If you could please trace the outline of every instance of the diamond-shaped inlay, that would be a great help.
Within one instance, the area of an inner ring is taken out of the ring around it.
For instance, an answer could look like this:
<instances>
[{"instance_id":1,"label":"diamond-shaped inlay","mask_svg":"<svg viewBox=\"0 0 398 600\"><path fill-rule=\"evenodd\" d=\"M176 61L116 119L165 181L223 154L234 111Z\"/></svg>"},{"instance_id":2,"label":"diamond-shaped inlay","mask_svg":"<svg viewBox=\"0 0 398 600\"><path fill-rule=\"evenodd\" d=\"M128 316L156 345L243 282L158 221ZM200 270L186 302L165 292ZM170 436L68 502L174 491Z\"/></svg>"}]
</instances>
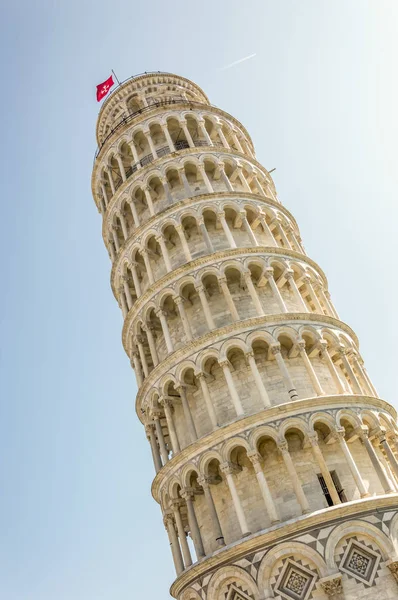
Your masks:
<instances>
[{"instance_id":1,"label":"diamond-shaped inlay","mask_svg":"<svg viewBox=\"0 0 398 600\"><path fill-rule=\"evenodd\" d=\"M307 600L315 583L316 578L316 574L291 560L287 560L275 586L275 591L281 596L289 600Z\"/></svg>"},{"instance_id":2,"label":"diamond-shaped inlay","mask_svg":"<svg viewBox=\"0 0 398 600\"><path fill-rule=\"evenodd\" d=\"M372 585L379 563L381 559L380 555L373 551L356 540L350 540L345 551L341 562L340 569L353 577L359 581L368 585Z\"/></svg>"}]
</instances>

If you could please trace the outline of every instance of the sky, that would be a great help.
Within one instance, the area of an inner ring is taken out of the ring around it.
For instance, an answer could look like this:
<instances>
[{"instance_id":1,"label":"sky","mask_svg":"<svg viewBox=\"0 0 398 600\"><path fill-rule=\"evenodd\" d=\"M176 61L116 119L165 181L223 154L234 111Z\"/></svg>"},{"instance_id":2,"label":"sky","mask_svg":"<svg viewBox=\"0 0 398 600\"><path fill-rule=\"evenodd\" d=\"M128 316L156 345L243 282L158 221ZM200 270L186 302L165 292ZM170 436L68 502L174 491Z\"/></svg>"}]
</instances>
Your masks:
<instances>
[{"instance_id":1,"label":"sky","mask_svg":"<svg viewBox=\"0 0 398 600\"><path fill-rule=\"evenodd\" d=\"M99 107L95 99L95 86L109 76L112 68L121 80L145 71L164 70L190 78L202 87L212 103L231 113L246 126L255 144L258 160L273 173L281 201L296 217L307 252L326 272L332 297L342 319L357 332L364 361L381 397L396 406L397 324L397 257L398 7L396 0L203 0L199 3L157 0L148 3L123 0L2 2L0 29L1 82L0 109L1 234L0 239L1 294L0 299L0 599L15 600L95 600L166 599L174 571L160 510L149 492L154 473L149 446L134 410L135 378L121 344L122 316L109 287L110 261L101 238L101 220L91 196L90 181L95 148L95 125Z\"/></svg>"}]
</instances>

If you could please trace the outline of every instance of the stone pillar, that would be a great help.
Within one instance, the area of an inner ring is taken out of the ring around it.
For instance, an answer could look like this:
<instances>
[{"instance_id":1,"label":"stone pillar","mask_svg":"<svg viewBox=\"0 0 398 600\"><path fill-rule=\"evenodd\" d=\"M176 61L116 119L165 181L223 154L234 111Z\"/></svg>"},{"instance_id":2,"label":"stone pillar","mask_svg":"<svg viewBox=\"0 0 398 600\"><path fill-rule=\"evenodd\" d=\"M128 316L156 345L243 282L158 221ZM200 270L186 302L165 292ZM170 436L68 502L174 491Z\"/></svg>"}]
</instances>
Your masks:
<instances>
[{"instance_id":1,"label":"stone pillar","mask_svg":"<svg viewBox=\"0 0 398 600\"><path fill-rule=\"evenodd\" d=\"M205 376L204 372L200 372L195 375L199 379L202 393L213 428L218 427L218 424L216 415L210 395Z\"/></svg>"},{"instance_id":2,"label":"stone pillar","mask_svg":"<svg viewBox=\"0 0 398 600\"><path fill-rule=\"evenodd\" d=\"M168 353L173 353L174 349L169 330L165 313L163 310L159 310L155 312L160 321Z\"/></svg>"},{"instance_id":3,"label":"stone pillar","mask_svg":"<svg viewBox=\"0 0 398 600\"><path fill-rule=\"evenodd\" d=\"M165 195L166 198L168 203L171 204L173 203L173 198L171 193L169 184L167 178L168 177L160 177L160 180L163 186Z\"/></svg>"},{"instance_id":4,"label":"stone pillar","mask_svg":"<svg viewBox=\"0 0 398 600\"><path fill-rule=\"evenodd\" d=\"M291 290L292 290L296 300L303 312L309 312L307 307L297 286L296 282L294 278L293 270L289 270L285 272L285 277L287 280L289 284Z\"/></svg>"},{"instance_id":5,"label":"stone pillar","mask_svg":"<svg viewBox=\"0 0 398 600\"><path fill-rule=\"evenodd\" d=\"M235 248L237 247L231 231L226 220L225 215L223 211L220 211L216 213L226 237L231 248Z\"/></svg>"},{"instance_id":6,"label":"stone pillar","mask_svg":"<svg viewBox=\"0 0 398 600\"><path fill-rule=\"evenodd\" d=\"M207 325L210 331L214 330L216 327L212 316L203 285L194 286L198 294L201 302L205 317Z\"/></svg>"},{"instance_id":7,"label":"stone pillar","mask_svg":"<svg viewBox=\"0 0 398 600\"><path fill-rule=\"evenodd\" d=\"M231 399L236 412L237 416L240 416L244 414L244 412L238 393L236 389L230 369L230 364L228 360L225 360L218 363L222 369L228 388Z\"/></svg>"},{"instance_id":8,"label":"stone pillar","mask_svg":"<svg viewBox=\"0 0 398 600\"><path fill-rule=\"evenodd\" d=\"M216 123L215 127L223 145L225 148L230 149L230 147L222 130L222 125L217 123Z\"/></svg>"},{"instance_id":9,"label":"stone pillar","mask_svg":"<svg viewBox=\"0 0 398 600\"><path fill-rule=\"evenodd\" d=\"M167 143L171 152L175 152L175 147L168 129L167 123L163 123L162 122L161 127Z\"/></svg>"},{"instance_id":10,"label":"stone pillar","mask_svg":"<svg viewBox=\"0 0 398 600\"><path fill-rule=\"evenodd\" d=\"M205 165L201 163L199 163L197 168L202 178L208 193L214 193L214 190L205 170Z\"/></svg>"},{"instance_id":11,"label":"stone pillar","mask_svg":"<svg viewBox=\"0 0 398 600\"><path fill-rule=\"evenodd\" d=\"M270 490L260 463L260 455L256 451L248 453L248 459L252 462L264 502L268 515L272 524L279 522L280 520L275 504L274 504Z\"/></svg>"},{"instance_id":12,"label":"stone pillar","mask_svg":"<svg viewBox=\"0 0 398 600\"><path fill-rule=\"evenodd\" d=\"M123 236L125 241L127 240L128 236L128 232L125 218L123 213L118 213L118 216L121 224Z\"/></svg>"},{"instance_id":13,"label":"stone pillar","mask_svg":"<svg viewBox=\"0 0 398 600\"><path fill-rule=\"evenodd\" d=\"M147 203L150 215L153 216L155 215L152 198L149 187L147 186L145 186L144 190L145 196Z\"/></svg>"},{"instance_id":14,"label":"stone pillar","mask_svg":"<svg viewBox=\"0 0 398 600\"><path fill-rule=\"evenodd\" d=\"M148 254L148 250L144 247L140 252L142 256L144 261L149 283L151 286L154 282L154 278Z\"/></svg>"},{"instance_id":15,"label":"stone pillar","mask_svg":"<svg viewBox=\"0 0 398 600\"><path fill-rule=\"evenodd\" d=\"M185 499L187 507L189 525L196 553L199 560L205 557L205 553L201 536L193 504L194 494L192 490L188 489L181 490L181 496Z\"/></svg>"},{"instance_id":16,"label":"stone pillar","mask_svg":"<svg viewBox=\"0 0 398 600\"><path fill-rule=\"evenodd\" d=\"M380 433L377 437L378 440L381 447L382 447L386 454L390 465L391 465L392 470L397 478L398 478L398 463L385 437L384 433Z\"/></svg>"},{"instance_id":17,"label":"stone pillar","mask_svg":"<svg viewBox=\"0 0 398 600\"><path fill-rule=\"evenodd\" d=\"M321 356L325 361L328 367L333 379L335 383L339 394L345 394L345 389L343 384L338 373L334 363L330 356L327 346L327 342L322 340L319 344L320 352Z\"/></svg>"},{"instance_id":18,"label":"stone pillar","mask_svg":"<svg viewBox=\"0 0 398 600\"><path fill-rule=\"evenodd\" d=\"M273 355L274 355L281 373L285 386L291 400L294 400L298 398L298 395L295 387L292 381L281 352L281 347L279 343L271 346L271 351Z\"/></svg>"},{"instance_id":19,"label":"stone pillar","mask_svg":"<svg viewBox=\"0 0 398 600\"><path fill-rule=\"evenodd\" d=\"M284 313L288 312L286 306L274 279L274 274L273 276L274 271L272 267L265 269L263 274L269 283L274 297L279 305L280 310Z\"/></svg>"},{"instance_id":20,"label":"stone pillar","mask_svg":"<svg viewBox=\"0 0 398 600\"><path fill-rule=\"evenodd\" d=\"M151 446L151 450L155 468L157 474L162 467L162 464L158 446L156 440L154 429L155 425L150 423L146 428L147 437L149 441Z\"/></svg>"},{"instance_id":21,"label":"stone pillar","mask_svg":"<svg viewBox=\"0 0 398 600\"><path fill-rule=\"evenodd\" d=\"M310 512L309 504L307 499L302 488L297 472L290 454L288 449L288 445L286 441L282 441L278 443L278 448L281 454L292 483L296 497L300 506L303 515Z\"/></svg>"},{"instance_id":22,"label":"stone pillar","mask_svg":"<svg viewBox=\"0 0 398 600\"><path fill-rule=\"evenodd\" d=\"M213 143L208 132L207 132L204 119L200 119L199 121L198 119L198 125L201 132L206 141L209 146L213 146Z\"/></svg>"},{"instance_id":23,"label":"stone pillar","mask_svg":"<svg viewBox=\"0 0 398 600\"><path fill-rule=\"evenodd\" d=\"M266 408L272 406L266 389L264 385L260 374L258 370L253 351L248 351L245 355L254 378L257 389L260 395L261 400Z\"/></svg>"},{"instance_id":24,"label":"stone pillar","mask_svg":"<svg viewBox=\"0 0 398 600\"><path fill-rule=\"evenodd\" d=\"M118 237L115 226L113 226L111 230L114 244L116 251L116 253L118 253L120 249L120 246Z\"/></svg>"},{"instance_id":25,"label":"stone pillar","mask_svg":"<svg viewBox=\"0 0 398 600\"><path fill-rule=\"evenodd\" d=\"M258 316L264 316L264 311L258 295L252 280L251 271L243 271L243 275L247 289L250 295L257 312Z\"/></svg>"},{"instance_id":26,"label":"stone pillar","mask_svg":"<svg viewBox=\"0 0 398 600\"><path fill-rule=\"evenodd\" d=\"M140 283L138 276L137 270L135 264L131 264L131 271L133 279L133 281L137 298L139 298L142 294Z\"/></svg>"},{"instance_id":27,"label":"stone pillar","mask_svg":"<svg viewBox=\"0 0 398 600\"><path fill-rule=\"evenodd\" d=\"M191 555L187 541L185 531L184 529L180 512L180 508L181 502L178 500L172 500L172 508L180 542L184 563L185 568L186 568L192 565L192 560Z\"/></svg>"},{"instance_id":28,"label":"stone pillar","mask_svg":"<svg viewBox=\"0 0 398 600\"><path fill-rule=\"evenodd\" d=\"M153 335L152 331L152 327L150 324L146 323L145 325L142 325L142 329L145 331L147 336L150 352L154 366L156 366L159 364L159 360Z\"/></svg>"},{"instance_id":29,"label":"stone pillar","mask_svg":"<svg viewBox=\"0 0 398 600\"><path fill-rule=\"evenodd\" d=\"M198 220L198 224L202 235L209 253L213 253L214 249L212 243L205 225L204 220L205 219L201 218L199 219Z\"/></svg>"},{"instance_id":30,"label":"stone pillar","mask_svg":"<svg viewBox=\"0 0 398 600\"><path fill-rule=\"evenodd\" d=\"M134 140L130 140L132 141L128 142L129 147L130 147L134 162L138 169L142 167L141 166L138 155L137 150L135 146Z\"/></svg>"},{"instance_id":31,"label":"stone pillar","mask_svg":"<svg viewBox=\"0 0 398 600\"><path fill-rule=\"evenodd\" d=\"M127 178L126 179L126 175L122 159L120 155L118 153L116 156L116 160L117 160L121 175L122 181L125 182Z\"/></svg>"},{"instance_id":32,"label":"stone pillar","mask_svg":"<svg viewBox=\"0 0 398 600\"><path fill-rule=\"evenodd\" d=\"M283 242L284 247L291 249L291 245L286 235L282 225L281 224L277 218L275 218L271 223L271 225L274 224L276 229L280 235Z\"/></svg>"},{"instance_id":33,"label":"stone pillar","mask_svg":"<svg viewBox=\"0 0 398 600\"><path fill-rule=\"evenodd\" d=\"M247 233L251 243L255 248L259 245L257 240L253 232L247 219L246 212L247 211L240 211L240 213L242 220L243 225L246 232Z\"/></svg>"},{"instance_id":34,"label":"stone pillar","mask_svg":"<svg viewBox=\"0 0 398 600\"><path fill-rule=\"evenodd\" d=\"M144 130L143 133L145 136L148 142L149 147L154 160L155 160L158 158L157 153L155 147L153 143L152 137L149 128L148 130Z\"/></svg>"},{"instance_id":35,"label":"stone pillar","mask_svg":"<svg viewBox=\"0 0 398 600\"><path fill-rule=\"evenodd\" d=\"M131 200L129 203L134 221L134 224L135 228L141 227L140 226L140 222L137 211L136 206L134 200Z\"/></svg>"},{"instance_id":36,"label":"stone pillar","mask_svg":"<svg viewBox=\"0 0 398 600\"><path fill-rule=\"evenodd\" d=\"M158 441L161 455L164 466L168 461L169 459L162 428L160 421L160 412L154 412L153 415L156 431Z\"/></svg>"},{"instance_id":37,"label":"stone pillar","mask_svg":"<svg viewBox=\"0 0 398 600\"><path fill-rule=\"evenodd\" d=\"M185 335L188 341L192 340L192 334L189 322L186 315L183 298L179 296L175 296L177 297L174 297L174 301L177 307L181 321L183 325Z\"/></svg>"},{"instance_id":38,"label":"stone pillar","mask_svg":"<svg viewBox=\"0 0 398 600\"><path fill-rule=\"evenodd\" d=\"M127 277L124 276L123 279L123 287L124 291L127 301L128 309L131 309L132 305L133 305L133 301L128 283Z\"/></svg>"},{"instance_id":39,"label":"stone pillar","mask_svg":"<svg viewBox=\"0 0 398 600\"><path fill-rule=\"evenodd\" d=\"M189 131L185 120L181 121L180 120L180 125L184 132L185 136L190 148L194 148L195 146L193 140Z\"/></svg>"},{"instance_id":40,"label":"stone pillar","mask_svg":"<svg viewBox=\"0 0 398 600\"><path fill-rule=\"evenodd\" d=\"M355 394L362 395L362 391L360 387L359 383L356 377L348 360L345 348L341 348L339 352L339 356L347 372L353 389Z\"/></svg>"},{"instance_id":41,"label":"stone pillar","mask_svg":"<svg viewBox=\"0 0 398 600\"><path fill-rule=\"evenodd\" d=\"M274 247L278 247L278 245L272 232L266 220L266 219L265 215L261 215L260 218L260 222L262 226L265 233L267 234L270 239L270 245Z\"/></svg>"},{"instance_id":42,"label":"stone pillar","mask_svg":"<svg viewBox=\"0 0 398 600\"><path fill-rule=\"evenodd\" d=\"M104 167L106 168L104 169L108 176L109 181L112 193L112 197L115 193L115 187L112 175L112 169L108 167Z\"/></svg>"},{"instance_id":43,"label":"stone pillar","mask_svg":"<svg viewBox=\"0 0 398 600\"><path fill-rule=\"evenodd\" d=\"M211 492L210 485L210 479L206 477L198 478L198 483L203 489L206 502L208 510L212 524L212 527L216 541L219 546L224 546L225 542L220 523L214 502Z\"/></svg>"},{"instance_id":44,"label":"stone pillar","mask_svg":"<svg viewBox=\"0 0 398 600\"><path fill-rule=\"evenodd\" d=\"M361 378L361 382L366 392L371 396L377 396L368 379L363 368L358 359L358 353L354 350L351 351L350 356L353 362L354 367Z\"/></svg>"},{"instance_id":45,"label":"stone pillar","mask_svg":"<svg viewBox=\"0 0 398 600\"><path fill-rule=\"evenodd\" d=\"M303 361L308 374L310 378L315 391L318 396L326 395L322 388L314 369L308 356L305 349L305 341L303 340L297 343L297 347L300 355Z\"/></svg>"},{"instance_id":46,"label":"stone pillar","mask_svg":"<svg viewBox=\"0 0 398 600\"><path fill-rule=\"evenodd\" d=\"M185 193L187 197L191 197L192 195L192 190L190 186L183 167L179 169L178 168L178 172L182 183L184 188Z\"/></svg>"},{"instance_id":47,"label":"stone pillar","mask_svg":"<svg viewBox=\"0 0 398 600\"><path fill-rule=\"evenodd\" d=\"M319 446L317 434L312 435L307 437L311 445L312 450L314 457L318 464L322 475L326 484L334 505L342 504L332 478L321 450Z\"/></svg>"},{"instance_id":48,"label":"stone pillar","mask_svg":"<svg viewBox=\"0 0 398 600\"><path fill-rule=\"evenodd\" d=\"M139 359L138 354L137 352L133 352L132 355L132 363L135 373L138 387L140 387L141 386L143 382L143 378L142 371Z\"/></svg>"},{"instance_id":49,"label":"stone pillar","mask_svg":"<svg viewBox=\"0 0 398 600\"><path fill-rule=\"evenodd\" d=\"M232 499L235 511L237 516L241 531L243 536L246 536L250 534L247 523L235 484L233 477L233 473L235 470L234 466L230 463L227 462L220 465L220 469L225 475L227 483Z\"/></svg>"},{"instance_id":50,"label":"stone pillar","mask_svg":"<svg viewBox=\"0 0 398 600\"><path fill-rule=\"evenodd\" d=\"M234 131L233 130L232 137L237 150L241 153L244 154L244 152L238 137L236 132Z\"/></svg>"},{"instance_id":51,"label":"stone pillar","mask_svg":"<svg viewBox=\"0 0 398 600\"><path fill-rule=\"evenodd\" d=\"M184 386L175 387L177 392L180 396L186 425L189 435L190 439L192 443L197 440L197 433L194 420L193 419L191 411Z\"/></svg>"},{"instance_id":52,"label":"stone pillar","mask_svg":"<svg viewBox=\"0 0 398 600\"><path fill-rule=\"evenodd\" d=\"M312 285L311 280L309 276L305 276L301 279L305 284L308 290L312 301L315 306L315 309L317 313L323 315L324 313L322 308L316 295Z\"/></svg>"},{"instance_id":53,"label":"stone pillar","mask_svg":"<svg viewBox=\"0 0 398 600\"><path fill-rule=\"evenodd\" d=\"M227 190L231 192L235 190L234 189L229 179L226 174L224 169L224 165L221 163L218 167L218 168L220 175L221 178L227 188Z\"/></svg>"},{"instance_id":54,"label":"stone pillar","mask_svg":"<svg viewBox=\"0 0 398 600\"><path fill-rule=\"evenodd\" d=\"M157 235L156 240L159 244L161 251L165 264L167 272L171 272L172 270L172 265L171 265L169 253L163 236L162 234L158 236Z\"/></svg>"},{"instance_id":55,"label":"stone pillar","mask_svg":"<svg viewBox=\"0 0 398 600\"><path fill-rule=\"evenodd\" d=\"M193 259L192 258L189 247L187 242L182 224L176 224L175 228L179 236L184 254L187 261L189 262Z\"/></svg>"},{"instance_id":56,"label":"stone pillar","mask_svg":"<svg viewBox=\"0 0 398 600\"><path fill-rule=\"evenodd\" d=\"M139 353L145 376L146 377L148 376L149 372L148 364L146 358L142 342L140 338L137 338L136 343Z\"/></svg>"},{"instance_id":57,"label":"stone pillar","mask_svg":"<svg viewBox=\"0 0 398 600\"><path fill-rule=\"evenodd\" d=\"M123 287L120 287L119 290L119 294L121 302L122 314L125 319L128 313L128 308L126 300L124 293Z\"/></svg>"},{"instance_id":58,"label":"stone pillar","mask_svg":"<svg viewBox=\"0 0 398 600\"><path fill-rule=\"evenodd\" d=\"M352 456L349 448L347 443L345 439L345 429L340 429L334 433L336 438L344 454L347 463L350 469L352 475L362 498L369 496L364 483L357 466Z\"/></svg>"},{"instance_id":59,"label":"stone pillar","mask_svg":"<svg viewBox=\"0 0 398 600\"><path fill-rule=\"evenodd\" d=\"M234 322L239 321L240 318L232 297L228 286L226 276L222 277L219 277L218 280L222 293L225 299L230 313Z\"/></svg>"},{"instance_id":60,"label":"stone pillar","mask_svg":"<svg viewBox=\"0 0 398 600\"><path fill-rule=\"evenodd\" d=\"M182 557L181 553L181 549L179 545L177 535L175 529L173 517L169 514L166 513L164 517L164 522L165 526L169 539L174 564L177 576L179 576L184 570L184 566Z\"/></svg>"},{"instance_id":61,"label":"stone pillar","mask_svg":"<svg viewBox=\"0 0 398 600\"><path fill-rule=\"evenodd\" d=\"M163 406L167 424L170 439L173 453L173 457L180 451L180 447L179 442L176 431L172 411L173 405L170 399L166 398L161 398L159 401L162 406Z\"/></svg>"}]
</instances>

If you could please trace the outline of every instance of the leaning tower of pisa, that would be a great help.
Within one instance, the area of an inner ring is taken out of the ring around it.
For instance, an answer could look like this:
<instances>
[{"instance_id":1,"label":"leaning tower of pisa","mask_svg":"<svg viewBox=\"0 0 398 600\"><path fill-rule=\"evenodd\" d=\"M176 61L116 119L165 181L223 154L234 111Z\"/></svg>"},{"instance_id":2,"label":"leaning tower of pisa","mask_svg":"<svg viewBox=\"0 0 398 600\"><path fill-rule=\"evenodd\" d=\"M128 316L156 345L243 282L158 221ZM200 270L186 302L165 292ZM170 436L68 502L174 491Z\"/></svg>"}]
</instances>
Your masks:
<instances>
[{"instance_id":1,"label":"leaning tower of pisa","mask_svg":"<svg viewBox=\"0 0 398 600\"><path fill-rule=\"evenodd\" d=\"M305 252L296 220L278 198L271 176L256 159L252 140L241 122L212 104L198 86L183 77L159 72L133 77L118 87L102 105L96 129L98 147L92 177L92 193L103 220L103 238L112 262L111 286L124 318L122 340L137 379L136 410L152 452L154 471L152 494L162 513L176 572L170 593L178 600L278 600L398 598L398 432L395 409L379 397L362 361L355 332L339 318L330 296L324 272Z\"/></svg>"}]
</instances>

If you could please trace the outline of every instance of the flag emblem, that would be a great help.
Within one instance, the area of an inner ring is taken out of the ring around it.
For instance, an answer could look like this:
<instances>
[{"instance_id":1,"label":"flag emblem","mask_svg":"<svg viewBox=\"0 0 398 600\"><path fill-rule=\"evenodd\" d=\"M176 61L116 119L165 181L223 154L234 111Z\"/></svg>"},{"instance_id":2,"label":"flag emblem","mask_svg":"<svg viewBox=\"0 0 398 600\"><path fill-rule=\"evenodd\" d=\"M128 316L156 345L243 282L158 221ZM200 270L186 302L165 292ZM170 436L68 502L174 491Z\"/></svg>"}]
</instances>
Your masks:
<instances>
[{"instance_id":1,"label":"flag emblem","mask_svg":"<svg viewBox=\"0 0 398 600\"><path fill-rule=\"evenodd\" d=\"M112 74L107 80L97 86L97 99L98 103L100 101L106 96L110 89L114 84L114 83L113 79Z\"/></svg>"}]
</instances>

